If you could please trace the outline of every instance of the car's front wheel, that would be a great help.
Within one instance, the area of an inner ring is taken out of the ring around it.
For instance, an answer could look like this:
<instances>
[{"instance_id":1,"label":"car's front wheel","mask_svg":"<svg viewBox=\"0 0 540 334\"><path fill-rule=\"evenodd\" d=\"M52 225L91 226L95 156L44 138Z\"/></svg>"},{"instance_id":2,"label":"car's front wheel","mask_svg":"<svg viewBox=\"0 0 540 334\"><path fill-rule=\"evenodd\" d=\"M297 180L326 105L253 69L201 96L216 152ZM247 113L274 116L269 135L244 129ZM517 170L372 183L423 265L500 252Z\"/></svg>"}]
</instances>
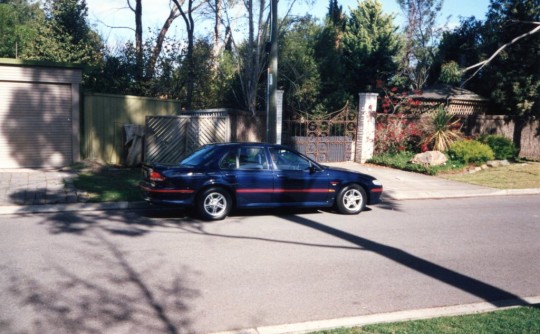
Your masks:
<instances>
[{"instance_id":1,"label":"car's front wheel","mask_svg":"<svg viewBox=\"0 0 540 334\"><path fill-rule=\"evenodd\" d=\"M231 209L232 203L231 197L227 191L223 189L219 188L209 188L201 194L198 198L197 205L198 211L202 218L206 220L220 220L225 218L229 213Z\"/></svg>"},{"instance_id":2,"label":"car's front wheel","mask_svg":"<svg viewBox=\"0 0 540 334\"><path fill-rule=\"evenodd\" d=\"M339 213L346 214L358 214L365 208L367 197L365 190L361 186L357 185L351 185L342 189L339 193L336 199L336 206Z\"/></svg>"}]
</instances>

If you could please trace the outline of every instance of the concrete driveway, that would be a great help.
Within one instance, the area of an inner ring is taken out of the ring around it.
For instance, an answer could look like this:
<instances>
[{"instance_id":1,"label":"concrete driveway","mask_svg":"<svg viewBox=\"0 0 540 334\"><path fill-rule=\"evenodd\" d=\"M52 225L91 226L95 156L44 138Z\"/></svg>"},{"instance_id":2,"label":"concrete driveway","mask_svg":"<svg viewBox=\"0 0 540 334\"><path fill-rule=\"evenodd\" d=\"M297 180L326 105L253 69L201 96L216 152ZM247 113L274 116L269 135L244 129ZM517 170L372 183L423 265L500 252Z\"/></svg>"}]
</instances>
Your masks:
<instances>
[{"instance_id":1,"label":"concrete driveway","mask_svg":"<svg viewBox=\"0 0 540 334\"><path fill-rule=\"evenodd\" d=\"M394 200L421 199L432 199L453 198L507 195L540 194L540 189L519 189L503 190L480 186L454 181L432 176L373 165L360 164L353 162L340 162L338 163L327 163L328 166L339 167L357 171L371 175L377 178L383 183L384 189L383 195Z\"/></svg>"}]
</instances>

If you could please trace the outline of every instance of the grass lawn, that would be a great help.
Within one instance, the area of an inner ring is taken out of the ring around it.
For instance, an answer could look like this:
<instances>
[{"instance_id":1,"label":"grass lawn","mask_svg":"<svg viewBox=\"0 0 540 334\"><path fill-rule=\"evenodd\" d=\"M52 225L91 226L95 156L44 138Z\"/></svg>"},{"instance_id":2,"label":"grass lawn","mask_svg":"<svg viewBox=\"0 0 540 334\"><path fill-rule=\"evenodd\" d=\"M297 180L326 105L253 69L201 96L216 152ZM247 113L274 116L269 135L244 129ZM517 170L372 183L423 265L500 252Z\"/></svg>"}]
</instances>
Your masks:
<instances>
[{"instance_id":1,"label":"grass lawn","mask_svg":"<svg viewBox=\"0 0 540 334\"><path fill-rule=\"evenodd\" d=\"M493 334L527 334L540 333L540 307L537 305L529 307L522 307L480 314L412 321L384 324L369 325L357 328L340 329L318 332L322 334L414 334L426 333L447 334L476 334L480 333Z\"/></svg>"},{"instance_id":2,"label":"grass lawn","mask_svg":"<svg viewBox=\"0 0 540 334\"><path fill-rule=\"evenodd\" d=\"M523 163L513 164L506 166L491 168L470 174L439 174L438 176L448 179L472 184L484 186L501 189L517 189L540 188L540 163L528 162L530 163Z\"/></svg>"},{"instance_id":3,"label":"grass lawn","mask_svg":"<svg viewBox=\"0 0 540 334\"><path fill-rule=\"evenodd\" d=\"M79 172L78 176L74 179L73 183L79 194L83 196L87 201L92 202L132 201L138 201L142 200L138 186L138 184L141 180L141 172L140 168L102 168L102 169L83 171Z\"/></svg>"}]
</instances>

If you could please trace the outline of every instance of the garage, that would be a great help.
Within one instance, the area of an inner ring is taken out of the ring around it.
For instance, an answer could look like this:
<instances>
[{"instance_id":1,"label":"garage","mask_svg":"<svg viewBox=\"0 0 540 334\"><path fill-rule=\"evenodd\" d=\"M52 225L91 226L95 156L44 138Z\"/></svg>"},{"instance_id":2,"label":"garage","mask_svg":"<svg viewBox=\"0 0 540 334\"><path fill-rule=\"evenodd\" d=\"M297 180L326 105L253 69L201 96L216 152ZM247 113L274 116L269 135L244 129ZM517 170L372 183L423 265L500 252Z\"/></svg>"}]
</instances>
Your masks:
<instances>
[{"instance_id":1,"label":"garage","mask_svg":"<svg viewBox=\"0 0 540 334\"><path fill-rule=\"evenodd\" d=\"M79 96L82 73L81 69L63 65L47 63L25 62L9 59L0 59L0 168L56 168L70 165L80 159L79 116Z\"/></svg>"}]
</instances>

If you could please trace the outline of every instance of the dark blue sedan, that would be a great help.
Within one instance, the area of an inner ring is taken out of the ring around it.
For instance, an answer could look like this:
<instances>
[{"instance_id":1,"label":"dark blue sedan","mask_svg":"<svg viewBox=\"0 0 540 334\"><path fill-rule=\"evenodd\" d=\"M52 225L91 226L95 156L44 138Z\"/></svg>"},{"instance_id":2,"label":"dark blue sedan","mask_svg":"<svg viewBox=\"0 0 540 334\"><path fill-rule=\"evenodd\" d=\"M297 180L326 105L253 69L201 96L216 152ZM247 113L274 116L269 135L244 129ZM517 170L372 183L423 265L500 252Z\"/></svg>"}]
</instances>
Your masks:
<instances>
[{"instance_id":1,"label":"dark blue sedan","mask_svg":"<svg viewBox=\"0 0 540 334\"><path fill-rule=\"evenodd\" d=\"M176 165L148 164L143 165L143 180L140 184L144 199L155 204L186 206L195 206L202 217L207 220L219 220L225 218L233 207L240 208L305 207L335 207L337 211L343 214L359 214L367 204L378 204L383 188L381 183L371 176L356 172L323 166L285 146L260 143L224 143L207 145L192 153Z\"/></svg>"}]
</instances>

